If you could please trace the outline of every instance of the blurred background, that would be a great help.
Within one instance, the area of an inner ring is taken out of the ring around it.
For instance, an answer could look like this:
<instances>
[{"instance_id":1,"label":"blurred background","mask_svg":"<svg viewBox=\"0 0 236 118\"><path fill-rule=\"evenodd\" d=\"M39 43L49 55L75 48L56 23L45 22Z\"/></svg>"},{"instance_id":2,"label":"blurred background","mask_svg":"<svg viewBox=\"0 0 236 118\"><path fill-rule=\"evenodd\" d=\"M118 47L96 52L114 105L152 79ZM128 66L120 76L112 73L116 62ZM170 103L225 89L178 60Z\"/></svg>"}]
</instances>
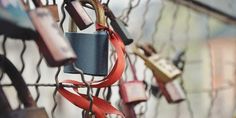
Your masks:
<instances>
[{"instance_id":1,"label":"blurred background","mask_svg":"<svg viewBox=\"0 0 236 118\"><path fill-rule=\"evenodd\" d=\"M136 42L144 42L151 43L164 58L171 59L178 51L186 50L186 64L181 78L177 80L182 84L186 92L187 100L178 104L168 104L164 97L157 98L148 92L149 98L148 102L140 104L134 108L139 117L156 118L235 118L236 114L236 100L235 71L230 77L217 79L212 78L211 73L211 65L208 45L208 41L217 39L230 40L236 40L236 27L235 20L226 19L224 15L215 14L206 10L202 10L193 6L184 4L170 0L110 0L109 6L116 16L123 20L127 25L128 30ZM51 68L47 66L44 59L41 59L37 46L34 41L28 41L24 42L19 40L12 40L8 39L5 43L0 39L0 51L3 55L5 50L6 55L16 66L21 72L27 83L35 83L38 79L40 83L55 83L55 77L57 72L57 68ZM59 95L54 93L56 87L39 87L38 93L33 85L30 88L34 98L40 97L37 102L39 106L45 107L49 115L53 115L56 118L81 118L81 110L69 102ZM236 0L196 0L221 11L226 14L236 18ZM145 79L149 85L155 84L152 73L144 64L142 60L131 54L132 59L137 71L138 79L142 80ZM16 109L19 105L16 93L13 87L4 87L11 104ZM111 103L118 108L117 103L120 98L116 84L112 88L112 92ZM60 70L59 81L67 78L81 80L79 75L73 75L65 74ZM131 80L133 76L129 67L127 67L123 75L123 79ZM4 74L1 84L10 83L8 76ZM64 25L65 32L68 31L68 26L69 16L68 13ZM95 12L86 8L86 9L95 21ZM81 32L94 32L95 27L93 26ZM126 47L128 52L131 52L132 45ZM233 70L235 69L235 62L230 64ZM59 8L63 0L57 0ZM92 76L86 76L86 80L91 80ZM113 65L114 60L110 60L109 66ZM214 86L211 84L215 82L219 83ZM81 90L86 93L86 88ZM224 53L228 53L227 48ZM236 54L234 50L232 54ZM229 73L225 72L226 76ZM105 0L101 2L106 2ZM222 72L224 67L222 67Z\"/></svg>"}]
</instances>

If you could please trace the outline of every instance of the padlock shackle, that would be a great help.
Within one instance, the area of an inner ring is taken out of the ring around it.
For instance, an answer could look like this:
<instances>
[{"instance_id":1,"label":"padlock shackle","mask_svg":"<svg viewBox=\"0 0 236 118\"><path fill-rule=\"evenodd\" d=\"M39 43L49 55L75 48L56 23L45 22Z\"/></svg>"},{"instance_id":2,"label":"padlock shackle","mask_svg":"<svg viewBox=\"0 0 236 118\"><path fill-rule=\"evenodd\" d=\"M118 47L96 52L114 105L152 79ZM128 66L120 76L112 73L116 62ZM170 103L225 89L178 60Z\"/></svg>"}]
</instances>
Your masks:
<instances>
[{"instance_id":1,"label":"padlock shackle","mask_svg":"<svg viewBox=\"0 0 236 118\"><path fill-rule=\"evenodd\" d=\"M71 17L70 19L69 17L69 21L68 32L77 32L77 28L76 24Z\"/></svg>"},{"instance_id":2,"label":"padlock shackle","mask_svg":"<svg viewBox=\"0 0 236 118\"><path fill-rule=\"evenodd\" d=\"M116 17L109 7L104 3L103 6L105 13L106 16L111 20L115 20L116 18Z\"/></svg>"},{"instance_id":3,"label":"padlock shackle","mask_svg":"<svg viewBox=\"0 0 236 118\"><path fill-rule=\"evenodd\" d=\"M144 51L145 56L149 57L154 54L157 54L157 52L154 47L150 44L136 44L136 46Z\"/></svg>"},{"instance_id":4,"label":"padlock shackle","mask_svg":"<svg viewBox=\"0 0 236 118\"><path fill-rule=\"evenodd\" d=\"M125 55L127 56L128 61L131 68L131 71L133 75L134 79L134 80L138 80L137 73L136 75L136 70L133 64L129 55L130 54Z\"/></svg>"},{"instance_id":5,"label":"padlock shackle","mask_svg":"<svg viewBox=\"0 0 236 118\"><path fill-rule=\"evenodd\" d=\"M42 0L32 0L36 8L40 7L44 6L43 5L41 1Z\"/></svg>"},{"instance_id":6,"label":"padlock shackle","mask_svg":"<svg viewBox=\"0 0 236 118\"><path fill-rule=\"evenodd\" d=\"M11 81L13 85L17 92L18 96L20 100L24 105L26 107L37 107L37 106L25 82L23 78L19 72L16 68L11 62L11 61L6 58L5 56L1 55L0 56L0 69L1 67L3 71L7 74Z\"/></svg>"},{"instance_id":7,"label":"padlock shackle","mask_svg":"<svg viewBox=\"0 0 236 118\"><path fill-rule=\"evenodd\" d=\"M93 6L94 9L96 14L96 24L98 24L102 26L106 26L106 23L105 12L103 8L103 5L97 0L80 0L80 2L84 4L85 3L87 3Z\"/></svg>"}]
</instances>

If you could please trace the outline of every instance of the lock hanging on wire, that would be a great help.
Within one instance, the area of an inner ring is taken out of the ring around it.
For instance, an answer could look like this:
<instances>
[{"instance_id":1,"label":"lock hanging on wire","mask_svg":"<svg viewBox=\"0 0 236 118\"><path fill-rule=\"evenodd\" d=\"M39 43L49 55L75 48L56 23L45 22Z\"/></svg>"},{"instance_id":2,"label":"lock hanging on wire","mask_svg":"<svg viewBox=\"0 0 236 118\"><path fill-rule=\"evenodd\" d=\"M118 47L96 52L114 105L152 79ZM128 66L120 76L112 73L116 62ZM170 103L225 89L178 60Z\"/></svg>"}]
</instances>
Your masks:
<instances>
[{"instance_id":1,"label":"lock hanging on wire","mask_svg":"<svg viewBox=\"0 0 236 118\"><path fill-rule=\"evenodd\" d=\"M37 34L33 25L30 19L25 11L24 7L23 7L22 3L17 0L10 0L12 1L6 0L0 0L0 26L1 26L0 30L0 34L4 34L6 36L11 38L22 39L27 39L25 40L33 39L37 37Z\"/></svg>"},{"instance_id":2,"label":"lock hanging on wire","mask_svg":"<svg viewBox=\"0 0 236 118\"><path fill-rule=\"evenodd\" d=\"M120 84L119 86L120 90L120 94L122 99L125 104L137 104L141 102L147 101L147 98L145 88L143 81L138 80L135 69L134 65L131 63L131 59L130 59L129 55L126 55L130 64L130 65L134 79L135 80L129 81L120 80Z\"/></svg>"},{"instance_id":3,"label":"lock hanging on wire","mask_svg":"<svg viewBox=\"0 0 236 118\"><path fill-rule=\"evenodd\" d=\"M165 96L166 99L168 103L178 103L183 101L186 97L183 89L180 85L175 79L179 76L180 76L181 72L176 66L169 61L165 59L161 58L161 56L157 54L157 53L154 48L150 45L149 44L145 44L143 45L139 45L134 49L134 53L141 57L145 62L145 63L152 71L158 85L161 91L163 96ZM144 51L144 54L142 54L142 52L137 48L139 48Z\"/></svg>"},{"instance_id":4,"label":"lock hanging on wire","mask_svg":"<svg viewBox=\"0 0 236 118\"><path fill-rule=\"evenodd\" d=\"M53 0L53 4L47 5L43 7L45 7L50 11L53 17L56 22L59 22L60 20L58 9L58 4L57 6L56 0Z\"/></svg>"},{"instance_id":5,"label":"lock hanging on wire","mask_svg":"<svg viewBox=\"0 0 236 118\"><path fill-rule=\"evenodd\" d=\"M37 5L36 7L42 7L48 9L52 16L55 22L58 22L60 20L58 11L58 7L56 3L56 0L53 0L53 4L49 5L43 5L41 1L42 0L33 0L33 3Z\"/></svg>"},{"instance_id":6,"label":"lock hanging on wire","mask_svg":"<svg viewBox=\"0 0 236 118\"><path fill-rule=\"evenodd\" d=\"M133 41L133 39L130 35L124 24L120 19L116 18L116 17L112 11L111 10L106 4L102 5L104 6L106 16L109 18L111 22L110 23L114 30L118 33L125 45L130 45Z\"/></svg>"},{"instance_id":7,"label":"lock hanging on wire","mask_svg":"<svg viewBox=\"0 0 236 118\"><path fill-rule=\"evenodd\" d=\"M39 36L36 42L39 48L46 60L48 65L54 67L63 65L69 63L73 63L77 57L76 56L72 48L69 43L65 38L61 30L58 26L56 22L54 21L52 16L48 9L42 7L40 2L37 1L39 0L33 0L36 7L36 9L29 12L29 16L31 17L33 23L39 34Z\"/></svg>"},{"instance_id":8,"label":"lock hanging on wire","mask_svg":"<svg viewBox=\"0 0 236 118\"><path fill-rule=\"evenodd\" d=\"M15 88L15 89L17 92L18 97L22 103L23 103L25 108L23 109L12 110L12 109L9 103L8 102L7 98L1 87L0 88L0 118L49 118L47 114L45 109L41 107L42 108L37 107L36 102L34 101L32 96L23 78L19 72L16 68L5 56L1 55L0 56L0 67L9 77L12 82L12 83Z\"/></svg>"},{"instance_id":9,"label":"lock hanging on wire","mask_svg":"<svg viewBox=\"0 0 236 118\"><path fill-rule=\"evenodd\" d=\"M77 34L75 25L71 20L70 25L70 31L66 33L65 34L65 35L69 40L76 54L79 58L77 59L75 63L76 67L81 69L86 74L91 75L102 76L106 76L108 71L108 36L107 32L101 29L97 29L95 33L78 33ZM97 16L96 25L100 25L105 26L105 17L103 8L101 5L97 5L95 2L91 1L88 3L91 4L94 8ZM64 72L67 73L72 73L76 74L78 72L74 69L72 64L69 64L64 67Z\"/></svg>"},{"instance_id":10,"label":"lock hanging on wire","mask_svg":"<svg viewBox=\"0 0 236 118\"><path fill-rule=\"evenodd\" d=\"M156 77L157 81L159 81L163 83L166 83L174 80L175 79L179 76L180 76L182 72L170 61L161 57L160 55L156 53L155 49L150 45L146 44L147 45L138 45L137 43L137 45L133 50L135 54L142 58L145 62L146 66L150 68L153 72ZM142 54L141 50L145 51L144 52L144 54Z\"/></svg>"},{"instance_id":11,"label":"lock hanging on wire","mask_svg":"<svg viewBox=\"0 0 236 118\"><path fill-rule=\"evenodd\" d=\"M65 8L69 14L80 30L86 29L87 28L93 24L93 22L91 18L85 10L79 1L75 0L67 0Z\"/></svg>"}]
</instances>

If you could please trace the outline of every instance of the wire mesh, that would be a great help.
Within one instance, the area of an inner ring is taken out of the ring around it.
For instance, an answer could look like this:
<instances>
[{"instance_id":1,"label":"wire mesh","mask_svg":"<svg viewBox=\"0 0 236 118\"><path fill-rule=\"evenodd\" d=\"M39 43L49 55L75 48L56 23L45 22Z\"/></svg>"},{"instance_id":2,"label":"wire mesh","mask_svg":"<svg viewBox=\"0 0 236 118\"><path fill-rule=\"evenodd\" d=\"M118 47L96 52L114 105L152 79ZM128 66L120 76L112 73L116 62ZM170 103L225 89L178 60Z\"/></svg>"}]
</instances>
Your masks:
<instances>
[{"instance_id":1,"label":"wire mesh","mask_svg":"<svg viewBox=\"0 0 236 118\"><path fill-rule=\"evenodd\" d=\"M211 38L211 28L210 24L211 16L193 11L188 7L183 7L177 4L171 4L170 2L163 0L148 0L144 1L138 0L128 0L128 7L120 9L121 15L118 17L126 23L132 34L139 34L136 38L135 42L146 42L151 41L152 45L158 49L158 52L162 52L166 49L173 51L168 53L175 53L179 50L183 50L188 52L189 48L189 44L192 38L191 32L195 28L191 22L196 15L200 15L201 19L207 18L204 27L199 28L199 30L205 30L205 39ZM187 98L185 102L180 104L172 105L167 104L163 97L154 97L151 93L151 88L150 86L153 82L153 76L150 70L146 67L144 65L143 61L136 56L131 53L128 48L128 53L132 59L132 63L135 65L139 79L143 79L148 84L147 91L149 98L148 102L138 105L135 109L138 118L143 118L147 117L156 118L168 117L178 118L182 117L187 118L196 118L204 115L198 115L198 111L196 105L192 97L200 94L207 94L210 96L210 100L204 100L209 102L208 110L204 117L208 118L215 117L213 110L214 106L217 104L216 101L222 91L230 90L235 87L234 83L224 87L220 87L214 90L213 87L208 88L204 88L196 90L187 90L186 86L187 86L186 80L183 76L180 78L180 82L185 91ZM52 118L61 117L56 111L58 106L63 106L62 102L58 103L57 98L57 88L59 79L65 75L61 71L61 67L58 67L54 75L55 81L45 81L44 74L48 74L47 70L43 70L42 67L45 69L45 63L42 55L39 53L38 58L35 65L36 77L26 77L29 78L35 78L34 84L27 81L29 87L33 87L36 93L35 96L35 101L40 104L40 99L44 98L40 89L41 88L48 88L53 89L48 97L54 101L48 105L52 108L47 108L47 111L50 111ZM101 96L112 104L114 104L119 99L119 95L115 94L118 90L118 83L109 87L102 89L97 89L96 92L92 92L97 96ZM15 57L19 56L22 65L19 71L24 74L28 68L25 68L27 64L32 64L27 62L31 57L25 52L30 50L32 48L27 46L27 42L21 41L21 45L23 46L22 50L16 50L19 55L15 55ZM175 36L176 34L177 21L182 15L181 9L184 9L188 12L184 12L187 16L181 20L185 20L185 28L179 29L183 31L183 35L185 35L185 40L181 42L184 46L180 48L180 47L176 45L178 41ZM165 45L166 40L161 40L161 33L166 32L166 30L162 31L162 29L165 29L161 23L164 23L166 19L167 11L171 11L173 12L171 19L169 30L170 31L164 34L169 37L168 41L168 45ZM8 47L7 43L10 39L3 35L3 39L1 43L2 50L2 54L10 58L9 56L12 52L11 48L16 48L14 47ZM132 24L133 19L137 19L135 16L135 12L139 12L139 15L142 10L142 14L138 17L142 23L138 23L140 27L140 31L136 31L136 27L132 29L133 25ZM196 65L203 62L200 60L190 60L185 56L184 60L186 65ZM132 78L132 75L130 75L130 68L127 66L124 73L123 78L126 79ZM150 34L145 31L145 27L154 27L154 28L150 35L152 39L146 40L148 36L145 34ZM111 49L109 60L111 67L114 63L114 50ZM62 21L60 25L63 30L63 23L65 19L66 14L64 10L62 10ZM162 107L165 106L171 107L170 110L171 110L169 114L163 114L163 109L170 109ZM5 82L1 82L1 86L6 87L11 87L12 84ZM149 20L151 14L156 15L156 19ZM4 73L1 73L0 80L5 79ZM106 1L107 5L111 5L113 1ZM147 26L150 21L155 25ZM67 108L63 108L64 112L69 112ZM159 8L155 7L154 11L151 6L160 6ZM61 9L63 9L65 4L63 2ZM234 113L231 113L230 117L233 118ZM162 45L155 45L162 42ZM187 115L184 116L184 112L185 114L187 109ZM170 6L175 7L170 10ZM167 54L169 59L171 54ZM33 56L37 53L32 52ZM92 80L97 78L96 77L92 77ZM184 67L184 72L186 71L186 67ZM66 87L75 87L73 86L65 86ZM80 113L76 113L77 115L81 115ZM86 78L86 79L91 78L91 76ZM44 83L40 82L44 80ZM67 101L66 104L70 104ZM68 105L72 107L74 105ZM15 43L11 41L10 43ZM48 1L45 2L48 4ZM102 91L102 95L100 94ZM234 112L233 110L230 111Z\"/></svg>"}]
</instances>

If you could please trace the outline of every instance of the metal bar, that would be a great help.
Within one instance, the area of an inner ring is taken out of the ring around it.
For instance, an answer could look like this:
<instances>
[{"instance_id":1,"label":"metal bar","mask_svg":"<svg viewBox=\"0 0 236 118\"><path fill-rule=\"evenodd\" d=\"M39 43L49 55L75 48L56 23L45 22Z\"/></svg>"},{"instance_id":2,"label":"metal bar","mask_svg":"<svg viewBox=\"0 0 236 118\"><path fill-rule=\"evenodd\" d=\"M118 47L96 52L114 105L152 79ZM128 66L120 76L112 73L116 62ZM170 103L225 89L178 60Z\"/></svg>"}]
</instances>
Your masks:
<instances>
[{"instance_id":1,"label":"metal bar","mask_svg":"<svg viewBox=\"0 0 236 118\"><path fill-rule=\"evenodd\" d=\"M236 16L231 16L233 15L228 14L223 11L213 7L205 4L199 1L193 0L168 0L175 3L180 4L187 7L197 11L200 12L208 14L222 21L227 23L236 24Z\"/></svg>"}]
</instances>

